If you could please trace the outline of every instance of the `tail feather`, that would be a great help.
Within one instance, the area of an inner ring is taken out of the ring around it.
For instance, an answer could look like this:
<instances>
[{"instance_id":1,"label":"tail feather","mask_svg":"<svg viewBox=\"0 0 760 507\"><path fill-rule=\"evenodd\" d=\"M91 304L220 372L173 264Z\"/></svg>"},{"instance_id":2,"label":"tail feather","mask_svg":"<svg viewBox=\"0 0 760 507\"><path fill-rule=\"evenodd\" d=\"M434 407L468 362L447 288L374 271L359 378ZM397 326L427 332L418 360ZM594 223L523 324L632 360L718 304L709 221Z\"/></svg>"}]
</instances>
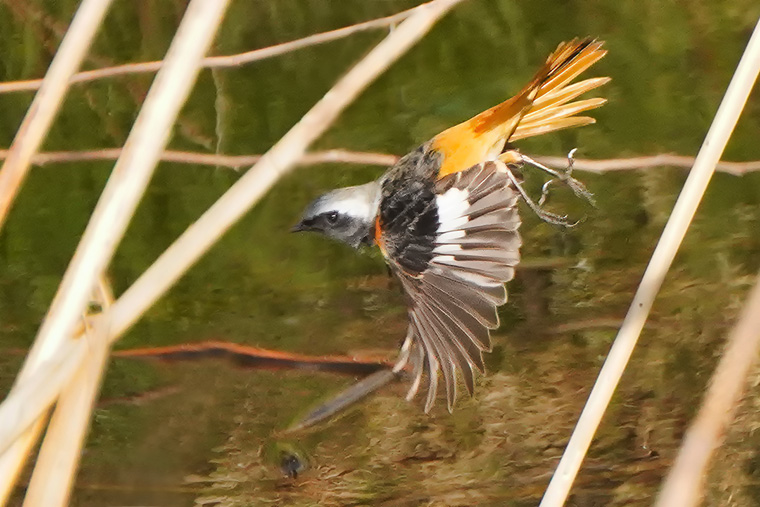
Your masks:
<instances>
[{"instance_id":1,"label":"tail feather","mask_svg":"<svg viewBox=\"0 0 760 507\"><path fill-rule=\"evenodd\" d=\"M602 42L587 39L579 42L575 40L562 44L557 52L561 53L562 57L551 57L547 63L551 69L547 78L541 82L536 98L538 102L542 97L550 94L554 91L560 90L567 84L606 55L607 51L601 49Z\"/></svg>"},{"instance_id":2,"label":"tail feather","mask_svg":"<svg viewBox=\"0 0 760 507\"><path fill-rule=\"evenodd\" d=\"M574 84L569 83L604 56L607 52L601 49L603 43L592 39L574 39L558 46L527 86L512 98L481 113L469 120L444 131L433 139L431 146L444 155L439 177L464 170L476 164L497 156L508 142L562 129L594 123L591 117L577 117L573 115L601 106L607 101L599 98L572 102L577 97L608 82L609 78L590 78Z\"/></svg>"},{"instance_id":3,"label":"tail feather","mask_svg":"<svg viewBox=\"0 0 760 507\"><path fill-rule=\"evenodd\" d=\"M534 117L530 118L526 115L523 121L542 122L546 121L550 122L556 119L569 117L581 112L599 107L605 103L607 99L599 98L592 98L550 108L546 108L532 113Z\"/></svg>"},{"instance_id":4,"label":"tail feather","mask_svg":"<svg viewBox=\"0 0 760 507\"><path fill-rule=\"evenodd\" d=\"M575 117L578 121L570 121L575 114L600 107L606 103L606 99L597 98L568 103L580 96L609 82L611 78L605 77L590 78L573 84L568 84L575 78L606 55L606 51L601 49L602 43L588 41L584 44L573 41L564 44L570 47L577 43L577 51L571 52L569 59L563 60L544 82L539 86L536 96L531 105L521 118L508 141L515 141L529 137L554 131L594 123L591 117ZM562 51L563 56L568 52L569 48Z\"/></svg>"},{"instance_id":5,"label":"tail feather","mask_svg":"<svg viewBox=\"0 0 760 507\"><path fill-rule=\"evenodd\" d=\"M521 126L509 140L523 139L560 130L588 125L596 122L595 118L584 116L574 116L567 118L561 118L548 122L533 123L525 126Z\"/></svg>"},{"instance_id":6,"label":"tail feather","mask_svg":"<svg viewBox=\"0 0 760 507\"><path fill-rule=\"evenodd\" d=\"M543 95L532 103L531 108L522 120L524 121L530 117L539 110L548 108L557 105L562 105L580 96L609 82L611 78L605 77L598 77L596 78L590 78L583 81L566 86L562 88Z\"/></svg>"}]
</instances>

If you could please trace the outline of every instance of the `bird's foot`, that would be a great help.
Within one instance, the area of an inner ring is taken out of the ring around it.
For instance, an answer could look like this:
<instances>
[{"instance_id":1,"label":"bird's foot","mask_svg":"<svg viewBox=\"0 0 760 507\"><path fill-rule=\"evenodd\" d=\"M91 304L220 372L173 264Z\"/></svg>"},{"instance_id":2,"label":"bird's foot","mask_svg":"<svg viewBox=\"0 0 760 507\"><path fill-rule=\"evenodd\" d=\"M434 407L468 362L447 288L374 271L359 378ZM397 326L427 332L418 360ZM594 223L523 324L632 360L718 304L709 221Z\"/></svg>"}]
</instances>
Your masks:
<instances>
[{"instance_id":1,"label":"bird's foot","mask_svg":"<svg viewBox=\"0 0 760 507\"><path fill-rule=\"evenodd\" d=\"M542 202L537 203L533 201L524 189L516 176L511 171L507 171L507 174L511 182L522 198L531 209L541 220L551 224L569 228L575 227L581 221L569 222L567 215L559 215L546 210L542 206Z\"/></svg>"},{"instance_id":2,"label":"bird's foot","mask_svg":"<svg viewBox=\"0 0 760 507\"><path fill-rule=\"evenodd\" d=\"M585 200L595 207L596 205L593 195L582 182L572 177L572 173L574 162L574 156L577 149L573 148L567 155L567 167L563 170L558 170L552 169L546 166L526 155L520 154L522 162L537 168L551 175L553 177L542 186L542 193L538 203L541 207L544 205L547 199L550 187L558 181L562 182L570 188L576 196Z\"/></svg>"}]
</instances>

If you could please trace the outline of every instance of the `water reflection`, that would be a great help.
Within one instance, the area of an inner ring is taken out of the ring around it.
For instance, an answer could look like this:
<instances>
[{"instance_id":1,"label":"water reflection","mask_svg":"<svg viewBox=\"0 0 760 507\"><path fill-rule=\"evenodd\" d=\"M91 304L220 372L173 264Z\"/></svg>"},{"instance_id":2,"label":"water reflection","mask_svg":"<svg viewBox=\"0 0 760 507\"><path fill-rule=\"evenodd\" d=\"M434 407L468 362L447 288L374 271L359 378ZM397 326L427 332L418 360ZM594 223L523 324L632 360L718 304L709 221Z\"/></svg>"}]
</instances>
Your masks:
<instances>
[{"instance_id":1,"label":"water reflection","mask_svg":"<svg viewBox=\"0 0 760 507\"><path fill-rule=\"evenodd\" d=\"M502 325L473 399L462 401L451 415L440 406L429 416L403 400L402 386L389 388L334 423L297 437L283 438L276 433L317 402L353 380L325 373L240 370L222 361L168 364L115 358L111 363L72 503L76 505L150 504L289 505L535 505L559 456L683 180L683 170L662 168L643 172L582 177L598 200L598 208L575 230L554 229L524 212L525 266L510 287L510 301L501 312ZM756 1L665 3L650 0L634 3L471 0L455 10L348 110L318 146L399 153L515 92L558 41L589 33L607 41L610 53L597 72L614 77L595 126L530 140L521 146L530 153L562 156L577 145L580 157L599 158L664 152L695 153L760 11ZM377 167L320 166L290 175L204 258L118 345L127 349L216 339L302 353L342 355L359 352L392 359L407 325L402 298L377 253L358 255L343 246L287 233L306 202L325 189L369 181L383 171ZM653 316L574 489L574 505L648 505L698 402L721 345L760 263L760 177L717 175L654 308ZM7 390L22 358L12 351L28 347L108 174L109 163L77 163L34 168L0 238L0 344L0 385ZM288 129L381 34L368 33L235 70L204 72L175 132L171 148L238 154L263 151ZM159 169L110 272L117 294L131 283L173 239L240 176L230 170L165 164ZM414 2L341 2L281 0L277 2L235 2L214 51L224 55L399 11ZM142 75L76 86L44 147L48 150L111 147L122 144L151 79ZM87 65L160 58L178 21L182 3L117 3ZM43 19L9 2L1 5L3 80L39 77L49 61L55 26L70 18L75 0L35 3ZM756 399L748 398L711 474L708 505L756 505L758 477ZM725 156L731 160L759 159L760 101L753 95ZM8 146L32 95L0 95L0 144ZM556 207L577 216L590 212L570 194L556 193ZM527 182L539 194L539 177Z\"/></svg>"}]
</instances>

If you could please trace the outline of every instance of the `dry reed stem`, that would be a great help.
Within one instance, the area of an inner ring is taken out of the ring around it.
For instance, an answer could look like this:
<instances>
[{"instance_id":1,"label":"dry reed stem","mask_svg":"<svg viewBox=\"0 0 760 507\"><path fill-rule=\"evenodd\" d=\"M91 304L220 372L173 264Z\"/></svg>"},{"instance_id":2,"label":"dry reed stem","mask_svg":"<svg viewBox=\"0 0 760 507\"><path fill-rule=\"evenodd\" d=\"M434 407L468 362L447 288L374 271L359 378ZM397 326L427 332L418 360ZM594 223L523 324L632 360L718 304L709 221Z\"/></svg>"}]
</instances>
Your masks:
<instances>
[{"instance_id":1,"label":"dry reed stem","mask_svg":"<svg viewBox=\"0 0 760 507\"><path fill-rule=\"evenodd\" d=\"M594 160L590 159L574 159L573 169L588 172L602 174L609 172L667 167L691 168L695 161L694 157L666 154L657 155ZM329 150L307 153L296 163L301 166L331 163L340 163L366 165L391 166L398 160L398 156L391 154L353 151L342 149ZM261 154L240 155L229 155L183 151L166 150L161 156L161 161L184 164L206 165L236 169L254 164L262 158ZM116 160L122 152L120 148L91 150L42 152L34 155L31 160L32 165L43 166L49 164L88 161L101 161ZM716 166L717 171L739 176L752 172L760 171L760 160L741 162L720 161ZM567 159L563 157L545 156L531 156L536 160L545 165L552 167L563 167L567 165ZM7 156L7 150L0 150L0 161Z\"/></svg>"},{"instance_id":2,"label":"dry reed stem","mask_svg":"<svg viewBox=\"0 0 760 507\"><path fill-rule=\"evenodd\" d=\"M216 239L251 207L302 155L305 150L337 117L340 112L383 71L426 33L439 18L462 0L433 0L414 9L412 15L378 45L343 78L249 171L213 206L172 245L102 317L111 319L109 340L113 342L130 326L201 256ZM51 354L50 367L62 368L72 364L76 366L84 355L85 345L83 340L62 340ZM33 397L21 399L14 388L0 410L23 407L25 411L42 415L50 403ZM49 385L60 391L62 382L50 382L47 372L31 368L25 380L39 382L43 387ZM4 480L12 484L9 471L0 469L0 481ZM20 430L16 427L5 427L5 437ZM0 431L0 451L9 445ZM19 447L17 442L1 458L6 461L10 450ZM21 449L22 453L28 449L30 441L26 440Z\"/></svg>"},{"instance_id":3,"label":"dry reed stem","mask_svg":"<svg viewBox=\"0 0 760 507\"><path fill-rule=\"evenodd\" d=\"M70 29L64 38L29 109L12 143L8 157L0 171L0 230L3 225L13 201L29 169L29 160L39 147L59 109L62 100L68 87L68 80L79 67L110 4L110 0L83 0L72 21ZM0 459L0 505L4 504L11 490L21 459L27 452L28 446L19 440ZM36 425L38 431L42 424L40 420ZM0 418L0 423L6 421Z\"/></svg>"},{"instance_id":4,"label":"dry reed stem","mask_svg":"<svg viewBox=\"0 0 760 507\"><path fill-rule=\"evenodd\" d=\"M34 506L51 507L67 505L77 469L91 414L109 356L110 347L107 341L107 321L94 317L84 316L85 336L76 338L87 342L88 352L86 360L81 363L78 370L67 387L63 389L51 417L25 497L24 506ZM110 285L104 276L100 276L92 299L103 309L109 308L114 300Z\"/></svg>"},{"instance_id":5,"label":"dry reed stem","mask_svg":"<svg viewBox=\"0 0 760 507\"><path fill-rule=\"evenodd\" d=\"M697 160L693 157L669 154L656 154L658 155L624 158L602 159L598 160L582 159L574 159L573 169L588 172L602 174L609 172L669 167L692 168ZM755 161L737 162L720 161L715 165L715 170L737 176L741 176L748 173L760 171L760 159ZM563 167L567 165L567 159L563 157L541 156L535 156L536 160L545 165L552 167Z\"/></svg>"},{"instance_id":6,"label":"dry reed stem","mask_svg":"<svg viewBox=\"0 0 760 507\"><path fill-rule=\"evenodd\" d=\"M72 333L98 277L102 275L144 191L167 141L171 127L198 74L200 61L207 51L228 1L193 0L189 5L167 55L164 65L155 80L128 138L122 155L116 164L66 272L29 355L17 379L15 390L46 361L55 357L62 344L72 341ZM41 425L37 423L0 456L0 505L4 502L21 465Z\"/></svg>"},{"instance_id":7,"label":"dry reed stem","mask_svg":"<svg viewBox=\"0 0 760 507\"><path fill-rule=\"evenodd\" d=\"M333 149L317 152L306 153L295 163L300 166L330 163L342 163L387 166L393 165L398 159L396 155L367 152L361 152L339 149ZM236 170L242 167L249 167L261 160L262 155L258 154L246 155L224 155L208 153L166 150L161 154L161 161L185 164L207 165L230 168ZM32 163L36 165L45 165L51 163L59 163L89 161L105 161L117 159L121 152L120 148L78 151L65 151L38 153L32 158ZM6 153L0 149L0 161Z\"/></svg>"},{"instance_id":8,"label":"dry reed stem","mask_svg":"<svg viewBox=\"0 0 760 507\"><path fill-rule=\"evenodd\" d=\"M713 375L700 410L687 432L683 441L678 455L665 481L657 500L656 507L666 507L679 506L688 507L697 506L702 496L703 483L708 464L714 450L718 448L731 421L745 385L747 376L760 351L760 275L746 302L741 317L729 336L725 351Z\"/></svg>"},{"instance_id":9,"label":"dry reed stem","mask_svg":"<svg viewBox=\"0 0 760 507\"><path fill-rule=\"evenodd\" d=\"M392 26L406 19L412 13L411 9L389 16L375 19L329 31L316 34L268 47L237 54L222 56L207 57L202 60L202 67L209 68L227 68L236 67L270 58L307 47L318 45L340 39L364 31ZM153 61L127 64L85 71L73 75L69 80L69 84L87 82L123 75L156 72L161 68L163 61ZM34 90L40 87L42 79L0 82L0 93L5 93Z\"/></svg>"},{"instance_id":10,"label":"dry reed stem","mask_svg":"<svg viewBox=\"0 0 760 507\"><path fill-rule=\"evenodd\" d=\"M64 388L58 399L38 457L23 505L27 507L54 507L67 505L79 462L94 403L108 359L110 348L106 340L107 329L100 330L98 325L86 338L80 338L88 341L87 354L80 363L78 370L70 381Z\"/></svg>"},{"instance_id":11,"label":"dry reed stem","mask_svg":"<svg viewBox=\"0 0 760 507\"><path fill-rule=\"evenodd\" d=\"M8 157L0 170L0 229L2 228L12 203L28 171L30 159L43 141L52 122L58 111L63 98L68 88L69 79L79 67L112 0L83 0L72 21L69 29L52 61L44 79L18 130L10 148Z\"/></svg>"},{"instance_id":12,"label":"dry reed stem","mask_svg":"<svg viewBox=\"0 0 760 507\"><path fill-rule=\"evenodd\" d=\"M39 368L11 391L0 406L0 451L3 457L3 474L0 478L4 494L13 484L5 483L11 479L5 472L8 470L5 458L13 453L14 444L20 436L38 420L43 412L53 403L60 393L63 386L65 386L76 372L87 352L86 339L69 342L71 346L66 348L66 357L55 357L40 364ZM4 505L6 497L1 497L0 505Z\"/></svg>"},{"instance_id":13,"label":"dry reed stem","mask_svg":"<svg viewBox=\"0 0 760 507\"><path fill-rule=\"evenodd\" d=\"M169 247L116 302L108 313L112 320L112 340L116 340L124 332L186 271L238 220L285 174L300 160L308 146L321 135L359 94L394 61L423 36L439 18L462 0L434 0L415 8L413 13L340 79L312 109L214 204Z\"/></svg>"},{"instance_id":14,"label":"dry reed stem","mask_svg":"<svg viewBox=\"0 0 760 507\"><path fill-rule=\"evenodd\" d=\"M666 274L685 235L722 153L741 113L760 69L760 24L759 20L702 145L693 168L686 181L640 283L627 314L560 461L541 502L540 507L557 507L564 504L568 494L598 426L625 368Z\"/></svg>"}]
</instances>

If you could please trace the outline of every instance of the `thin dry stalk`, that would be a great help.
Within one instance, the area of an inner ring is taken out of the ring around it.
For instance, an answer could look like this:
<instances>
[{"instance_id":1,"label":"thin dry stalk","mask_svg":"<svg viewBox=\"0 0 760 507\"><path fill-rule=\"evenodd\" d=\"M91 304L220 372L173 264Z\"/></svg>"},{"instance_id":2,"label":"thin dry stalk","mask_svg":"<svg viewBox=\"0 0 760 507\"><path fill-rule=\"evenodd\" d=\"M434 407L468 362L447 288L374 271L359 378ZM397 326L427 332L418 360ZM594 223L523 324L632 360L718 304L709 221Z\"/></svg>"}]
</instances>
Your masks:
<instances>
[{"instance_id":1,"label":"thin dry stalk","mask_svg":"<svg viewBox=\"0 0 760 507\"><path fill-rule=\"evenodd\" d=\"M51 507L68 505L68 501L76 473L91 414L109 356L107 321L97 318L90 319L84 316L85 336L76 339L87 341L88 351L87 359L81 363L79 369L69 384L62 392L54 410L28 487L24 505L29 506ZM100 276L93 300L104 309L109 308L113 301L112 291L104 276Z\"/></svg>"},{"instance_id":2,"label":"thin dry stalk","mask_svg":"<svg viewBox=\"0 0 760 507\"><path fill-rule=\"evenodd\" d=\"M342 110L388 66L424 35L437 20L462 0L435 0L414 9L412 15L376 47L327 93L297 125L279 142L209 210L174 243L132 287L103 317L111 320L109 340L113 342L185 272L231 224L245 213L303 154L306 149L335 119ZM62 340L54 351L50 351L50 366L61 367L72 364L78 365L85 348L83 340ZM40 416L48 406L34 399L19 400L14 390L0 408L4 409L8 400L16 403L12 408L20 408L19 401L27 401L23 408ZM12 484L13 479L7 479L14 471L11 467L1 468L4 461L18 462L8 458L11 449L18 449L18 443L0 458L0 480L5 480ZM47 382L47 373L30 367L29 381ZM20 450L22 454L28 449L29 441L25 441ZM0 433L0 450L7 443ZM7 435L19 429L14 427L7 430ZM55 381L57 387L60 393L61 385Z\"/></svg>"},{"instance_id":3,"label":"thin dry stalk","mask_svg":"<svg viewBox=\"0 0 760 507\"><path fill-rule=\"evenodd\" d=\"M746 382L746 378L760 351L760 275L755 286L749 296L740 319L730 334L725 351L713 375L703 403L693 423L687 432L676 460L670 471L657 500L656 507L668 507L677 506L688 507L697 506L702 496L703 482L708 463L713 453L719 446L732 419Z\"/></svg>"},{"instance_id":4,"label":"thin dry stalk","mask_svg":"<svg viewBox=\"0 0 760 507\"><path fill-rule=\"evenodd\" d=\"M58 111L63 98L68 88L69 79L79 67L112 0L83 0L72 21L71 25L40 86L40 90L35 97L18 131L10 148L8 157L0 170L0 230L3 225L11 205L30 167L30 160L44 139L51 124Z\"/></svg>"},{"instance_id":5,"label":"thin dry stalk","mask_svg":"<svg viewBox=\"0 0 760 507\"><path fill-rule=\"evenodd\" d=\"M144 191L167 141L171 127L198 74L200 61L209 48L228 1L193 0L189 5L167 55L165 63L154 82L126 143L122 155L116 164L60 286L17 381L19 387L45 361L55 357L61 345L72 340L72 332L81 315L96 281L103 273ZM37 423L21 437L0 458L0 505L4 501L23 461L41 425Z\"/></svg>"},{"instance_id":6,"label":"thin dry stalk","mask_svg":"<svg viewBox=\"0 0 760 507\"><path fill-rule=\"evenodd\" d=\"M693 157L668 154L658 154L658 155L624 158L594 160L586 159L574 159L573 169L588 172L602 174L610 172L646 169L662 167L675 167L691 169L697 160ZM715 170L737 176L741 176L751 172L760 171L760 160L742 162L733 162L721 161L716 164ZM564 167L567 163L567 158L546 156L533 157L541 163L550 167Z\"/></svg>"},{"instance_id":7,"label":"thin dry stalk","mask_svg":"<svg viewBox=\"0 0 760 507\"><path fill-rule=\"evenodd\" d=\"M603 174L609 172L667 167L691 168L695 161L694 157L666 154L657 155L594 160L590 159L574 159L573 169L588 172ZM296 164L302 166L330 163L340 163L366 165L391 166L398 160L398 156L391 154L353 151L342 149L329 150L306 153ZM185 164L206 165L236 169L254 164L262 158L261 154L242 155L230 155L182 151L166 150L161 157L161 161ZM40 166L57 163L115 160L121 155L121 148L92 150L41 152L32 157L31 164ZM751 172L760 171L760 160L742 162L718 162L715 169L738 177ZM536 161L551 167L564 167L567 163L567 158L550 156L532 156ZM0 150L0 161L7 156L7 150Z\"/></svg>"},{"instance_id":8,"label":"thin dry stalk","mask_svg":"<svg viewBox=\"0 0 760 507\"><path fill-rule=\"evenodd\" d=\"M254 62L263 60L308 47L322 44L343 38L364 31L392 26L406 19L412 13L412 8L390 16L379 18L283 43L268 47L237 54L203 58L202 67L211 68L226 68L239 67ZM79 83L93 81L122 75L157 72L163 64L162 60L127 64L80 72L70 78L69 83ZM41 86L42 79L35 79L0 83L0 93L5 93L34 90Z\"/></svg>"},{"instance_id":9,"label":"thin dry stalk","mask_svg":"<svg viewBox=\"0 0 760 507\"><path fill-rule=\"evenodd\" d=\"M222 234L246 213L274 184L282 176L292 169L311 143L319 137L334 121L346 106L394 61L423 36L439 18L462 0L435 0L415 8L414 12L347 73L312 109L214 204L165 251L116 302L108 313L111 319L112 333L111 337L114 341L123 333L186 271L195 263Z\"/></svg>"},{"instance_id":10,"label":"thin dry stalk","mask_svg":"<svg viewBox=\"0 0 760 507\"><path fill-rule=\"evenodd\" d=\"M684 237L727 142L733 130L760 70L760 24L759 20L725 95L667 224L657 245L628 312L581 415L572 436L542 500L540 507L556 507L564 504L568 494L598 426L625 368L666 274Z\"/></svg>"},{"instance_id":11,"label":"thin dry stalk","mask_svg":"<svg viewBox=\"0 0 760 507\"><path fill-rule=\"evenodd\" d=\"M339 149L333 149L324 151L307 153L295 163L300 166L330 163L343 163L388 166L392 165L398 160L397 156L389 154L366 152L361 152ZM262 155L258 154L246 155L225 155L206 153L166 150L162 153L161 160L165 162L226 167L237 170L242 167L249 167L261 160ZM117 160L122 150L118 148L109 149L78 151L45 152L36 154L31 161L36 165L45 165L51 163L65 163L70 162ZM5 152L0 149L0 161L4 156Z\"/></svg>"},{"instance_id":12,"label":"thin dry stalk","mask_svg":"<svg viewBox=\"0 0 760 507\"><path fill-rule=\"evenodd\" d=\"M46 432L43 445L39 453L31 481L28 486L24 503L24 507L51 507L68 505L71 490L76 474L92 411L109 355L110 348L105 338L107 334L105 330L92 332L86 339L90 342L86 357L80 362L79 369L60 395Z\"/></svg>"},{"instance_id":13,"label":"thin dry stalk","mask_svg":"<svg viewBox=\"0 0 760 507\"><path fill-rule=\"evenodd\" d=\"M56 357L42 363L36 372L30 375L21 383L11 391L0 406L0 449L3 459L3 471L10 465L5 464L6 456L10 456L14 452L14 443L18 441L20 436L38 420L46 409L53 404L63 388L77 371L82 360L87 355L87 346L85 338L74 341L67 342L66 355L61 357ZM13 480L4 474L0 479L4 493L13 486ZM0 505L5 505L6 497L1 497Z\"/></svg>"}]
</instances>

